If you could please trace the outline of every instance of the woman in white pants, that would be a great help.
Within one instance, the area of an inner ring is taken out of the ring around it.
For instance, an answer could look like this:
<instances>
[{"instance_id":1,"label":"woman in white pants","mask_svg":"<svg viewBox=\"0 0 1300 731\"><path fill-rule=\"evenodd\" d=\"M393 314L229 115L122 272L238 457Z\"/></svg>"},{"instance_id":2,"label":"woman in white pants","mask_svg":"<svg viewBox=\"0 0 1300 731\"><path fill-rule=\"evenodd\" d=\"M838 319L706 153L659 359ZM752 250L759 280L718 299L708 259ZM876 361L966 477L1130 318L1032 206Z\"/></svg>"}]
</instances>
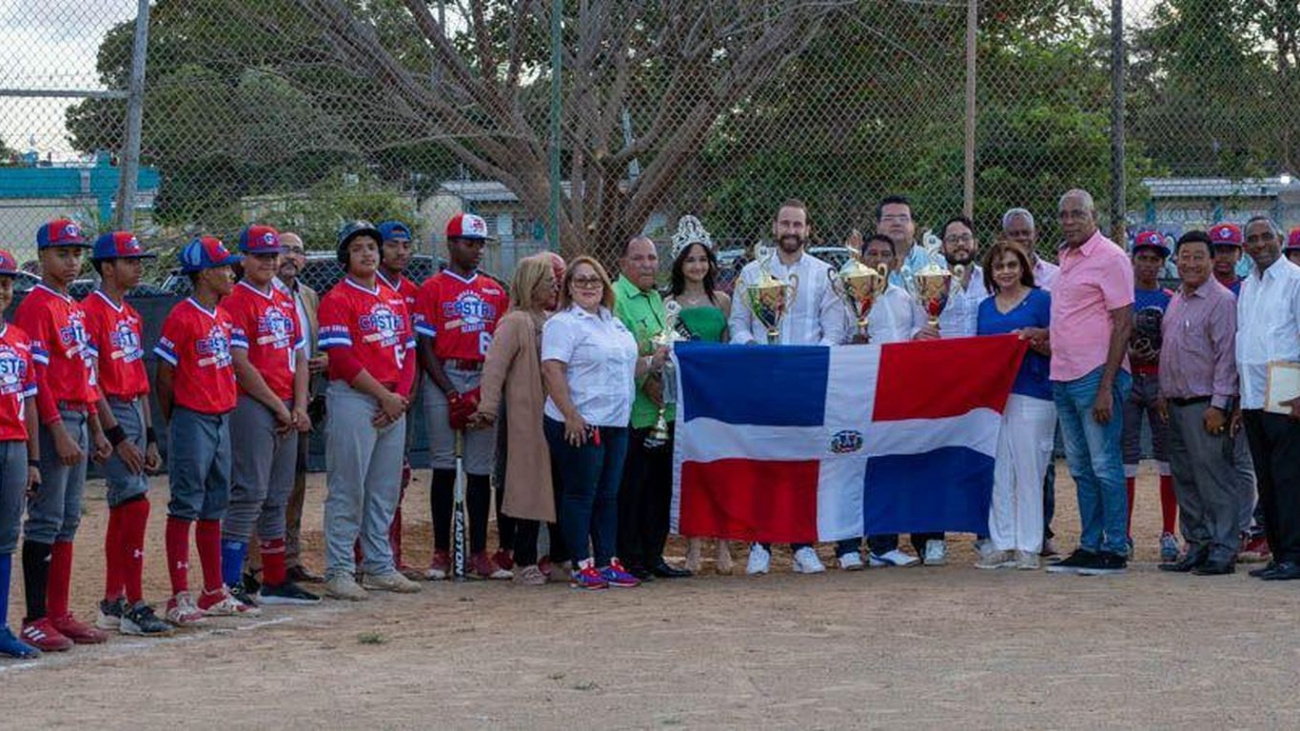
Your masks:
<instances>
[{"instance_id":1,"label":"woman in white pants","mask_svg":"<svg viewBox=\"0 0 1300 731\"><path fill-rule=\"evenodd\" d=\"M1049 377L1050 344L1048 338L1051 303L1048 292L1036 287L1027 254L1008 240L999 240L986 254L983 268L987 288L996 294L979 304L977 335L1016 333L1030 344L1004 410L994 470L994 482L989 521L989 547L975 565L983 569L1009 568L1038 569L1043 537L1042 482L1052 457L1056 413Z\"/></svg>"}]
</instances>

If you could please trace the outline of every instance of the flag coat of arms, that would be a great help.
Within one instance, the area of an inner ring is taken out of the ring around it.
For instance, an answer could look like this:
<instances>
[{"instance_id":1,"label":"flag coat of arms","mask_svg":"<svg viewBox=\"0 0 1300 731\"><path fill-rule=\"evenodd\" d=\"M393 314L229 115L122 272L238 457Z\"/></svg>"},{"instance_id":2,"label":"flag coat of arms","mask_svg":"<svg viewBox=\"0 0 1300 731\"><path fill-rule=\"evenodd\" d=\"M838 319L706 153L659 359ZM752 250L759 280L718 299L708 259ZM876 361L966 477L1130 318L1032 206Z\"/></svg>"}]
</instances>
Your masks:
<instances>
[{"instance_id":1,"label":"flag coat of arms","mask_svg":"<svg viewBox=\"0 0 1300 731\"><path fill-rule=\"evenodd\" d=\"M1026 343L1011 335L893 344L832 347L804 346L736 346L683 343L675 347L679 388L674 460L673 530L679 534L767 542L823 542L874 534L942 531L986 533L995 458L1003 410L1026 349Z\"/></svg>"}]
</instances>

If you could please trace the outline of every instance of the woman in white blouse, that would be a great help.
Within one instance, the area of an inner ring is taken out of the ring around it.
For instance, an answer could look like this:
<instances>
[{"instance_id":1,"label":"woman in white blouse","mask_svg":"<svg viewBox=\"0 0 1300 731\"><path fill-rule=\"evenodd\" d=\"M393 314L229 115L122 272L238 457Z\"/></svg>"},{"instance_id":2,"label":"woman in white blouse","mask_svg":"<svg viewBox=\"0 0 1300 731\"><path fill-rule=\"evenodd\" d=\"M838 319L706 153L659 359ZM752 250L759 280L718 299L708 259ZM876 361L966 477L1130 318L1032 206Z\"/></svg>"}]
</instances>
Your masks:
<instances>
[{"instance_id":1,"label":"woman in white blouse","mask_svg":"<svg viewBox=\"0 0 1300 731\"><path fill-rule=\"evenodd\" d=\"M560 525L573 562L572 586L584 589L636 586L640 581L624 569L615 555L618 493L628 446L628 429L637 378L663 365L668 350L638 359L635 338L613 314L615 292L603 267L593 257L579 256L569 264L560 292L559 310L543 327L541 351L543 378L549 395L544 408L544 431L561 479Z\"/></svg>"}]
</instances>

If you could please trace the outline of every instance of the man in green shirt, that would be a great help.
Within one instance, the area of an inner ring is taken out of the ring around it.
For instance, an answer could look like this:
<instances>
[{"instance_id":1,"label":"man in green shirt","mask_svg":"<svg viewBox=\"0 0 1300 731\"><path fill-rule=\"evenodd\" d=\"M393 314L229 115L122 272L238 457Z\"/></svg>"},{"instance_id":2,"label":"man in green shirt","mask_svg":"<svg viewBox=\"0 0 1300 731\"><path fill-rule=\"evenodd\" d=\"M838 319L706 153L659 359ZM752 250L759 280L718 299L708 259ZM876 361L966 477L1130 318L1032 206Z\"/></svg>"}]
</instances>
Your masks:
<instances>
[{"instance_id":1,"label":"man in green shirt","mask_svg":"<svg viewBox=\"0 0 1300 731\"><path fill-rule=\"evenodd\" d=\"M669 439L661 442L651 436L659 417L663 391L661 373L652 373L638 384L632 411L628 456L619 495L618 536L618 553L628 571L645 581L651 577L678 578L690 576L692 572L671 566L663 560L663 551L668 533L672 492L672 429L674 414L671 406L664 407L664 416L669 426ZM625 244L619 262L620 276L614 284L616 315L636 337L640 354L648 357L656 349L652 339L664 331L666 318L663 300L655 288L658 271L658 254L654 243L646 237L634 237Z\"/></svg>"}]
</instances>

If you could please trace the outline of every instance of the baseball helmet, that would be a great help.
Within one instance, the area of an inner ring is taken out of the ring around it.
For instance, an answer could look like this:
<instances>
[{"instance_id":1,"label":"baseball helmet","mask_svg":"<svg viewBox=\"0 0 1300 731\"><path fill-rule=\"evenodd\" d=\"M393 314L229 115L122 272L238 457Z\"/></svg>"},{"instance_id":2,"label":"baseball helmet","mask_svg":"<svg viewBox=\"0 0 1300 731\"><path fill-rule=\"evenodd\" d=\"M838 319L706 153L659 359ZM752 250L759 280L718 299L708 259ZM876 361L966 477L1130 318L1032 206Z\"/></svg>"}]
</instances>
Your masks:
<instances>
[{"instance_id":1,"label":"baseball helmet","mask_svg":"<svg viewBox=\"0 0 1300 731\"><path fill-rule=\"evenodd\" d=\"M348 246L353 239L362 235L369 235L378 243L383 242L383 233L367 220L354 220L343 225L339 232L338 239L337 257L340 265L346 268L348 264Z\"/></svg>"}]
</instances>

